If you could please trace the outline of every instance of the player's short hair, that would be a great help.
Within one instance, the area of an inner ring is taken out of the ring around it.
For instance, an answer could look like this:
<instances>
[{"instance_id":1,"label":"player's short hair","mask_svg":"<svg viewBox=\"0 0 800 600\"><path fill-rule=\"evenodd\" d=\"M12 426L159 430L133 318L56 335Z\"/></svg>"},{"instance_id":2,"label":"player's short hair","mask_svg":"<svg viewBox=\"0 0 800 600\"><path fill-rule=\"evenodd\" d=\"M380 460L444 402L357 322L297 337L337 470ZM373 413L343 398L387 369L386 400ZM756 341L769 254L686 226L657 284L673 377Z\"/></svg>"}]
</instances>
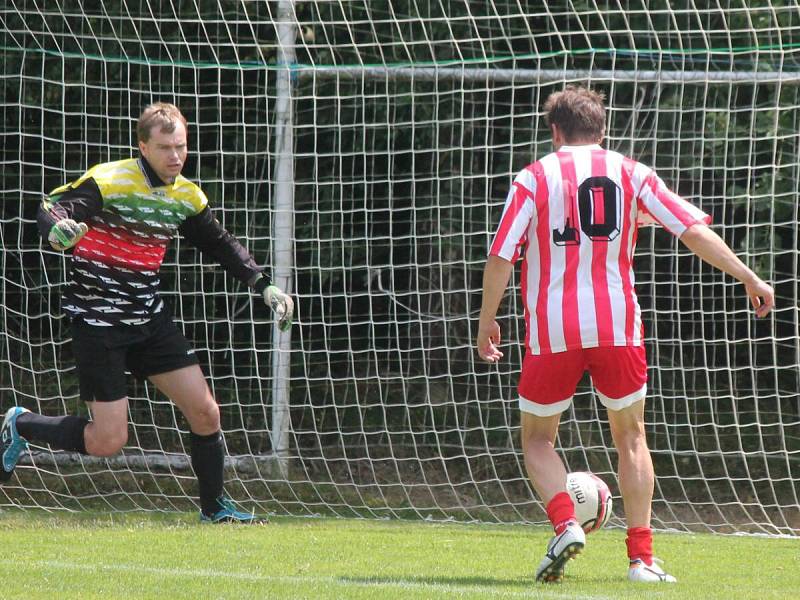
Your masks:
<instances>
[{"instance_id":1,"label":"player's short hair","mask_svg":"<svg viewBox=\"0 0 800 600\"><path fill-rule=\"evenodd\" d=\"M582 87L569 85L563 90L551 94L547 99L544 105L545 119L548 127L553 124L557 126L568 143L580 140L590 140L602 138L605 132L606 120L606 112L604 102L605 97L602 93Z\"/></svg>"},{"instance_id":2,"label":"player's short hair","mask_svg":"<svg viewBox=\"0 0 800 600\"><path fill-rule=\"evenodd\" d=\"M152 130L157 127L164 133L172 133L175 129L177 123L180 122L188 129L187 120L178 108L173 104L161 102L157 102L147 106L143 111L138 120L137 125L137 135L138 141L146 143L150 138Z\"/></svg>"}]
</instances>

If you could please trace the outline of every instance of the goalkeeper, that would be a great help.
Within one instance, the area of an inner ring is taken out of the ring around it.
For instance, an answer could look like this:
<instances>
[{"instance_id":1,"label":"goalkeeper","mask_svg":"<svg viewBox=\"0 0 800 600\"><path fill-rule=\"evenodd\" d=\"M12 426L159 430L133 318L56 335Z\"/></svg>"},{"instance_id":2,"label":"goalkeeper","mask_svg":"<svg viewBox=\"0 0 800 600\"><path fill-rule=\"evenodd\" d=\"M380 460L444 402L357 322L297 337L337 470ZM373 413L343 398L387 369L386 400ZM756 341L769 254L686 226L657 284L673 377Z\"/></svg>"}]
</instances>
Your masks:
<instances>
[{"instance_id":1,"label":"goalkeeper","mask_svg":"<svg viewBox=\"0 0 800 600\"><path fill-rule=\"evenodd\" d=\"M200 368L194 350L173 322L169 309L159 295L159 269L170 241L178 233L236 278L260 294L275 313L279 329L286 331L292 324L293 300L266 278L247 250L215 220L202 189L180 175L188 154L186 119L175 105L158 103L146 107L136 124L140 157L96 165L74 182L55 189L39 208L38 223L42 236L57 250L72 250L69 279L64 292L62 306L70 320L81 397L88 405L92 421L80 416L47 417L16 406L9 409L2 426L2 480L8 480L28 440L48 444L53 448L104 457L116 454L128 440L128 406L125 371L130 370L137 378L147 378L183 412L191 429L191 463L198 480L202 522L251 522L255 516L241 511L223 493L224 450L219 409Z\"/></svg>"}]
</instances>

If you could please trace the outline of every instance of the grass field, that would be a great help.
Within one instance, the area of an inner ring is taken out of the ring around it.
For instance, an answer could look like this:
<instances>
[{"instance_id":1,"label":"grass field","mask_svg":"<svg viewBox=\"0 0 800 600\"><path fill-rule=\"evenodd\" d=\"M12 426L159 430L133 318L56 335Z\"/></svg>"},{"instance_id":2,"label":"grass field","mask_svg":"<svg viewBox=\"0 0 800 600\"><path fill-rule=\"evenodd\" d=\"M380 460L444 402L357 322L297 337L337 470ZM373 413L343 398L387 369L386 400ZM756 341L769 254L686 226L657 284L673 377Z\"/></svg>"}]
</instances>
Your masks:
<instances>
[{"instance_id":1,"label":"grass field","mask_svg":"<svg viewBox=\"0 0 800 600\"><path fill-rule=\"evenodd\" d=\"M636 586L625 581L624 531L612 530L592 534L582 557L570 564L563 585L535 585L532 575L551 533L545 528L348 520L276 518L269 524L255 526L199 525L194 515L52 515L34 512L7 511L0 514L0 541L2 548L0 599L114 599L363 598L494 598L613 599L640 598L743 599L792 598L800 596L800 544L797 540L701 535L662 534L656 537L656 552L680 581L674 586Z\"/></svg>"}]
</instances>

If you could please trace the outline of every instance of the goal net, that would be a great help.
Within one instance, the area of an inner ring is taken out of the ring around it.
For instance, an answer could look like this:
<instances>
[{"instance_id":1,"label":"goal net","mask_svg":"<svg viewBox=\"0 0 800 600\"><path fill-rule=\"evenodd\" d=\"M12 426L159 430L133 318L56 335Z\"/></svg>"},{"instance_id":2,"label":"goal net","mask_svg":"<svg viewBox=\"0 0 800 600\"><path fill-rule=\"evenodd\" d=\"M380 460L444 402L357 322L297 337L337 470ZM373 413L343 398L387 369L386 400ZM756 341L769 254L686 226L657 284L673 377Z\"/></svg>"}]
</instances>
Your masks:
<instances>
[{"instance_id":1,"label":"goal net","mask_svg":"<svg viewBox=\"0 0 800 600\"><path fill-rule=\"evenodd\" d=\"M135 152L135 121L144 105L157 100L175 102L188 116L191 153L184 175L202 185L220 219L297 299L297 323L290 334L278 335L267 309L217 266L177 239L163 267L162 292L198 353L221 409L228 456L225 487L248 508L278 514L544 523L543 508L526 479L520 447L516 388L525 340L517 276L500 310L505 358L493 368L479 362L473 349L486 253L510 183L519 170L552 148L540 109L547 95L573 82L604 91L610 111L606 145L655 167L672 188L713 216L715 230L777 291L778 307L768 319L755 321L740 284L703 264L663 230L642 229L636 257L637 287L645 324L650 371L646 429L656 468L654 528L796 535L800 532L800 345L798 331L798 181L800 177L800 14L792 1L752 9L747 2L429 2L417 1L243 2L117 0L70 4L14 0L1 8L3 153L0 274L0 395L3 411L15 403L49 415L81 411L67 322L59 308L68 259L40 242L34 220L42 196L97 163L129 157ZM194 480L186 459L188 424L151 385L130 380L130 441L121 456L99 460L35 447L0 493L0 505L52 509L187 510L197 503ZM562 423L557 445L570 470L592 470L619 492L606 414L585 379ZM622 525L621 501L612 524Z\"/></svg>"}]
</instances>

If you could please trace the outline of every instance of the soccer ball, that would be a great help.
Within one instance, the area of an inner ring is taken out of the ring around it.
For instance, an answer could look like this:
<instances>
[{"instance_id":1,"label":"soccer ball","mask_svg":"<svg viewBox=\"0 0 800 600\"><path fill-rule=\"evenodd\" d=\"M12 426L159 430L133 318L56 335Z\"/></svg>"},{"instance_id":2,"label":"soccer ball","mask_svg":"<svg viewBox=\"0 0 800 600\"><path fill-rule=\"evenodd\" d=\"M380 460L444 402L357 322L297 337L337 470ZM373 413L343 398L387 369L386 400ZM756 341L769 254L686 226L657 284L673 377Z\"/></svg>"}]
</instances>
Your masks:
<instances>
[{"instance_id":1,"label":"soccer ball","mask_svg":"<svg viewBox=\"0 0 800 600\"><path fill-rule=\"evenodd\" d=\"M588 472L573 472L568 474L566 487L575 507L575 514L585 533L590 533L603 527L608 521L612 512L612 497L609 489L605 482L592 473Z\"/></svg>"}]
</instances>

